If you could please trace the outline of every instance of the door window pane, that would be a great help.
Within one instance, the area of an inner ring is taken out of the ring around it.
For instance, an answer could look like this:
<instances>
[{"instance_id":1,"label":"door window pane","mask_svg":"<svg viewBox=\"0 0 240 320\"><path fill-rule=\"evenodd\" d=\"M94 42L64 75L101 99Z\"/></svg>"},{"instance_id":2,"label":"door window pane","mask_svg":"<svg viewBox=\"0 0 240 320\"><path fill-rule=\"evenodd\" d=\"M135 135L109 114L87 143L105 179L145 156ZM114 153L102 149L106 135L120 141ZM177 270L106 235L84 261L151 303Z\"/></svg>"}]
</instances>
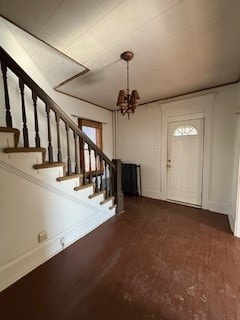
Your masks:
<instances>
[{"instance_id":1,"label":"door window pane","mask_svg":"<svg viewBox=\"0 0 240 320\"><path fill-rule=\"evenodd\" d=\"M197 129L191 125L182 125L178 127L174 130L173 136L177 137L182 136L197 135L198 133Z\"/></svg>"}]
</instances>

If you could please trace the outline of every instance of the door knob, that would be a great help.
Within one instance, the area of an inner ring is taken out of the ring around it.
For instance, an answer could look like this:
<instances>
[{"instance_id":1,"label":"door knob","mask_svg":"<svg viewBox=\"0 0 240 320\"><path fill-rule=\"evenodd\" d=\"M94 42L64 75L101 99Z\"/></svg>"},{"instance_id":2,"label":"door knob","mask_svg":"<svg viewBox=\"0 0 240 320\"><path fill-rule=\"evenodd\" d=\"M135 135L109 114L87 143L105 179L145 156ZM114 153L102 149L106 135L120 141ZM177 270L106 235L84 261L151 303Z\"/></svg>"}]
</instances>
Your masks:
<instances>
[{"instance_id":1,"label":"door knob","mask_svg":"<svg viewBox=\"0 0 240 320\"><path fill-rule=\"evenodd\" d=\"M172 166L168 164L167 163L167 168L170 168Z\"/></svg>"}]
</instances>

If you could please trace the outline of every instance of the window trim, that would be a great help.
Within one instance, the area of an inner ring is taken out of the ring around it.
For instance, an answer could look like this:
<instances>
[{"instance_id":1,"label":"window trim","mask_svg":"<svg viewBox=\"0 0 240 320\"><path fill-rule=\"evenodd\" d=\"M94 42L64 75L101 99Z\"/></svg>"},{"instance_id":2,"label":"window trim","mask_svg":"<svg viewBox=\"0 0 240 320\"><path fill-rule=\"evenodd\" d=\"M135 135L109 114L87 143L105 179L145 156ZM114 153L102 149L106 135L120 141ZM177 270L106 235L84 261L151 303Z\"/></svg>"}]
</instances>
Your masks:
<instances>
[{"instance_id":1,"label":"window trim","mask_svg":"<svg viewBox=\"0 0 240 320\"><path fill-rule=\"evenodd\" d=\"M102 123L95 121L87 119L84 119L78 118L78 125L81 130L83 126L86 126L97 129L97 133L96 136L97 142L96 144L101 151L103 148L102 130Z\"/></svg>"},{"instance_id":2,"label":"window trim","mask_svg":"<svg viewBox=\"0 0 240 320\"><path fill-rule=\"evenodd\" d=\"M85 126L91 127L97 129L96 134L96 138L97 142L96 144L98 148L102 151L103 149L103 137L102 139L103 134L103 130L102 123L88 119L86 119L78 118L78 126L81 131L82 129L82 127ZM80 159L81 163L84 163L84 148L83 144L81 144L80 149ZM104 170L103 166L97 170L97 176L102 174ZM85 171L86 178L87 176L88 178L90 174L90 171ZM96 171L92 169L91 172L93 174L95 174Z\"/></svg>"}]
</instances>

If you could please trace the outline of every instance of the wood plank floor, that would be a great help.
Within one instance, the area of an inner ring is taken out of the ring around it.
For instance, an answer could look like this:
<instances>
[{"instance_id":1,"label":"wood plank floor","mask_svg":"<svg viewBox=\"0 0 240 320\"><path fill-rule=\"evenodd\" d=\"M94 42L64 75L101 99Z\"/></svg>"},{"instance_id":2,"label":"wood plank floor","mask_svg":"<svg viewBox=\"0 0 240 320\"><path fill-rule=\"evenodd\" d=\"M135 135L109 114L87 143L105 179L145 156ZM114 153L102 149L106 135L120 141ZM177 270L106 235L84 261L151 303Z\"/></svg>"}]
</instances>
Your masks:
<instances>
[{"instance_id":1,"label":"wood plank floor","mask_svg":"<svg viewBox=\"0 0 240 320\"><path fill-rule=\"evenodd\" d=\"M132 320L136 319L181 320L191 319L196 320L240 320L240 241L232 236L226 216L202 210L145 198L127 197L126 202L126 213L112 219L41 266L0 294L0 320L29 320Z\"/></svg>"}]
</instances>

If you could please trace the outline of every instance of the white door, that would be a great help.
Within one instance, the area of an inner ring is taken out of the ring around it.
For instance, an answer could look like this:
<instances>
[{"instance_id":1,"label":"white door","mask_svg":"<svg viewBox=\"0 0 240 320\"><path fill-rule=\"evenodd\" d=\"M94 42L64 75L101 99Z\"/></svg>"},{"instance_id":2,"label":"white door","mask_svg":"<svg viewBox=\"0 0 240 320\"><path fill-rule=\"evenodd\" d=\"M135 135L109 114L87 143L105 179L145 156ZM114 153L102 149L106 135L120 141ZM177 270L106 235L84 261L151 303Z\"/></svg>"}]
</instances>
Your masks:
<instances>
[{"instance_id":1,"label":"white door","mask_svg":"<svg viewBox=\"0 0 240 320\"><path fill-rule=\"evenodd\" d=\"M203 160L203 139L204 123L202 119L193 120L169 123L168 130L168 148L167 171L167 199L200 206L202 198L202 182Z\"/></svg>"}]
</instances>

